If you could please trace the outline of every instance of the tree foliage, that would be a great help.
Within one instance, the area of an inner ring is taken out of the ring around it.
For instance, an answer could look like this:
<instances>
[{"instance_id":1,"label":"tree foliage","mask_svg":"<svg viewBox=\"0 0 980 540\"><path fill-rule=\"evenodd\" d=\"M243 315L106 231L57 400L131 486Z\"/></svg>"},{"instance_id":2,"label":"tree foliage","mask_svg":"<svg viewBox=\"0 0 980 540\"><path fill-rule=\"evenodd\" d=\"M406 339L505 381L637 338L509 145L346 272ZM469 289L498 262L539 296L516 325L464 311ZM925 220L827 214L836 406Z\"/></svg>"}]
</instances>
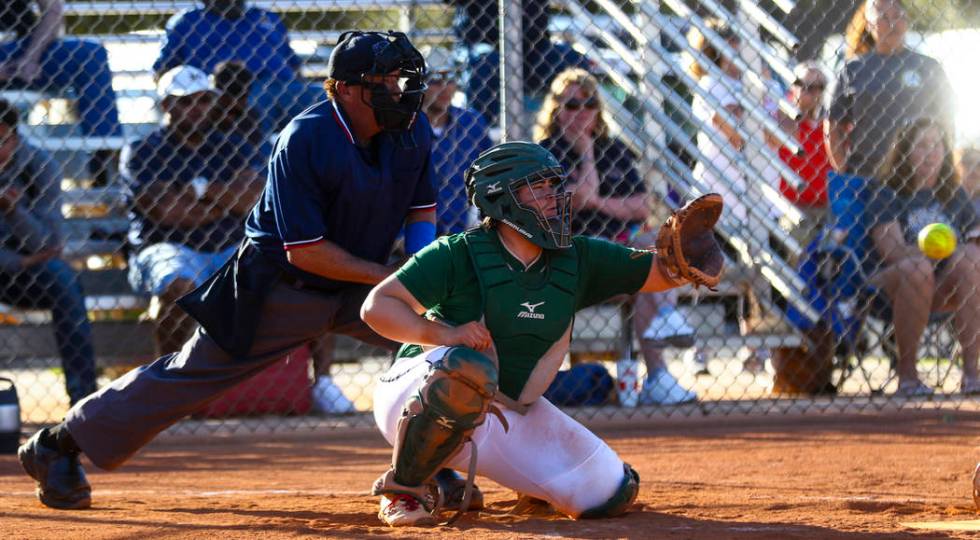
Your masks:
<instances>
[{"instance_id":1,"label":"tree foliage","mask_svg":"<svg viewBox=\"0 0 980 540\"><path fill-rule=\"evenodd\" d=\"M980 28L980 0L905 0L907 5L913 28L919 31L938 31L950 29L971 28Z\"/></svg>"}]
</instances>

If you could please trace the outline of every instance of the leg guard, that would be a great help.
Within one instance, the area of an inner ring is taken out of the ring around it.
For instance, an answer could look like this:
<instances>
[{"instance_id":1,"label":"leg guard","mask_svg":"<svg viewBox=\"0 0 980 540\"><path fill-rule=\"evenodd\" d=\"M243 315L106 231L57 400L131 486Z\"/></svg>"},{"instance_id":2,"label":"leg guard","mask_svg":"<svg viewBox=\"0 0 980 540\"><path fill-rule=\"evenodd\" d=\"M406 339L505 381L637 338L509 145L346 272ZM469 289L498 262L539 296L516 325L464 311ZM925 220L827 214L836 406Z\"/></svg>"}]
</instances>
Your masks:
<instances>
[{"instance_id":1,"label":"leg guard","mask_svg":"<svg viewBox=\"0 0 980 540\"><path fill-rule=\"evenodd\" d=\"M373 494L394 493L406 493L418 497L428 491L424 486L441 467L459 452L474 430L484 422L497 390L498 376L494 361L478 352L464 347L453 347L437 362L433 363L418 392L407 403L399 420L393 458L393 467L374 483Z\"/></svg>"},{"instance_id":2,"label":"leg guard","mask_svg":"<svg viewBox=\"0 0 980 540\"><path fill-rule=\"evenodd\" d=\"M625 474L622 482L619 488L613 496L600 506L585 511L578 517L581 519L588 519L614 517L625 514L638 495L640 478L637 472L629 465L624 463L624 468Z\"/></svg>"}]
</instances>

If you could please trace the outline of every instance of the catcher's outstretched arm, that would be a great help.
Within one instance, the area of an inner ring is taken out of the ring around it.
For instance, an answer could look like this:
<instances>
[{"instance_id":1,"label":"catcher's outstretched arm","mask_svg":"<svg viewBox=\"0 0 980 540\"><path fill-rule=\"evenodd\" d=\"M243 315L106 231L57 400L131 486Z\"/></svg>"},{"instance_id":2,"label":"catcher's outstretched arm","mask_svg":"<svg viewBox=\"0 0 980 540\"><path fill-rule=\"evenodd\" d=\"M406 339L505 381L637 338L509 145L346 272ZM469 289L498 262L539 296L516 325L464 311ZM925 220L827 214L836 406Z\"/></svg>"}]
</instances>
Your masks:
<instances>
[{"instance_id":1,"label":"catcher's outstretched arm","mask_svg":"<svg viewBox=\"0 0 980 540\"><path fill-rule=\"evenodd\" d=\"M686 281L679 283L665 276L657 259L657 254L655 253L652 259L648 275L639 292L661 292L681 286L687 283Z\"/></svg>"}]
</instances>

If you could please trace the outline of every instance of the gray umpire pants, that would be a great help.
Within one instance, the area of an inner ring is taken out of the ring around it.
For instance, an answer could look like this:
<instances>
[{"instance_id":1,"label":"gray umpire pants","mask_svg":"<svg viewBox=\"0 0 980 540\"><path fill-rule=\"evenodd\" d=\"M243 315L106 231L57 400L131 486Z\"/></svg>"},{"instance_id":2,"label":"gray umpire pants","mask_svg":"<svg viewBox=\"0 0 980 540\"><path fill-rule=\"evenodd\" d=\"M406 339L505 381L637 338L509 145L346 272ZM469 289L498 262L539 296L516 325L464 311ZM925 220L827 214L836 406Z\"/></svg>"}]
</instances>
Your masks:
<instances>
[{"instance_id":1,"label":"gray umpire pants","mask_svg":"<svg viewBox=\"0 0 980 540\"><path fill-rule=\"evenodd\" d=\"M252 376L303 344L328 332L343 334L393 350L396 344L375 334L359 319L359 310L370 286L353 286L333 295L296 287L279 282L268 292L250 352L245 358L234 358L221 349L205 331L199 329L179 352L166 355L149 364L136 368L75 405L66 416L67 427L77 444L96 466L110 470L118 467L161 432L184 417L197 411L229 389Z\"/></svg>"}]
</instances>

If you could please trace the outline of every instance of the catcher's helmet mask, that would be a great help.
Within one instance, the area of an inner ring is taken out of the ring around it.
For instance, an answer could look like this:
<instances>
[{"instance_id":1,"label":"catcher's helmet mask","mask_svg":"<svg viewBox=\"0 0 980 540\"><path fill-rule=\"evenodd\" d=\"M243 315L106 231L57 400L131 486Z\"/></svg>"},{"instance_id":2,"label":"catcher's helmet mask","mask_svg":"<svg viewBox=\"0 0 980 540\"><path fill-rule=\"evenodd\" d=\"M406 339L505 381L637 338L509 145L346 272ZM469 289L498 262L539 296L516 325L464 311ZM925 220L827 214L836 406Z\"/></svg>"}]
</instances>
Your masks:
<instances>
[{"instance_id":1,"label":"catcher's helmet mask","mask_svg":"<svg viewBox=\"0 0 980 540\"><path fill-rule=\"evenodd\" d=\"M547 234L551 235L558 247L568 247L570 234L570 209L572 192L565 189L567 184L564 173L561 169L550 169L511 182L507 188L514 203L520 209L534 214L541 229ZM539 198L537 185L546 182L553 186L552 192ZM527 188L533 201L529 204L521 203L519 193L522 187ZM500 220L509 225L526 237L531 239L531 235L505 217ZM554 209L554 215L543 214L540 209L546 209L550 207Z\"/></svg>"},{"instance_id":2,"label":"catcher's helmet mask","mask_svg":"<svg viewBox=\"0 0 980 540\"><path fill-rule=\"evenodd\" d=\"M362 85L367 91L362 97L364 103L374 111L376 121L382 130L392 132L406 131L412 126L422 106L424 94L427 87L424 82L427 74L425 60L403 32L375 32L347 31L339 37L337 48L347 50L358 56L354 63L364 63L363 56L367 51L348 42L365 38L374 42L370 44L371 68L352 72L340 65L344 60L331 61L331 76L350 85ZM397 77L398 92L392 92L386 84L378 82L378 78L389 77L393 74Z\"/></svg>"},{"instance_id":3,"label":"catcher's helmet mask","mask_svg":"<svg viewBox=\"0 0 980 540\"><path fill-rule=\"evenodd\" d=\"M534 244L545 249L563 249L571 246L571 192L566 189L566 175L559 163L549 152L536 144L521 141L498 145L483 153L466 172L466 181L469 198L482 214L509 226ZM547 194L542 193L539 184L546 182L553 187ZM526 202L521 203L520 190L527 187Z\"/></svg>"}]
</instances>

